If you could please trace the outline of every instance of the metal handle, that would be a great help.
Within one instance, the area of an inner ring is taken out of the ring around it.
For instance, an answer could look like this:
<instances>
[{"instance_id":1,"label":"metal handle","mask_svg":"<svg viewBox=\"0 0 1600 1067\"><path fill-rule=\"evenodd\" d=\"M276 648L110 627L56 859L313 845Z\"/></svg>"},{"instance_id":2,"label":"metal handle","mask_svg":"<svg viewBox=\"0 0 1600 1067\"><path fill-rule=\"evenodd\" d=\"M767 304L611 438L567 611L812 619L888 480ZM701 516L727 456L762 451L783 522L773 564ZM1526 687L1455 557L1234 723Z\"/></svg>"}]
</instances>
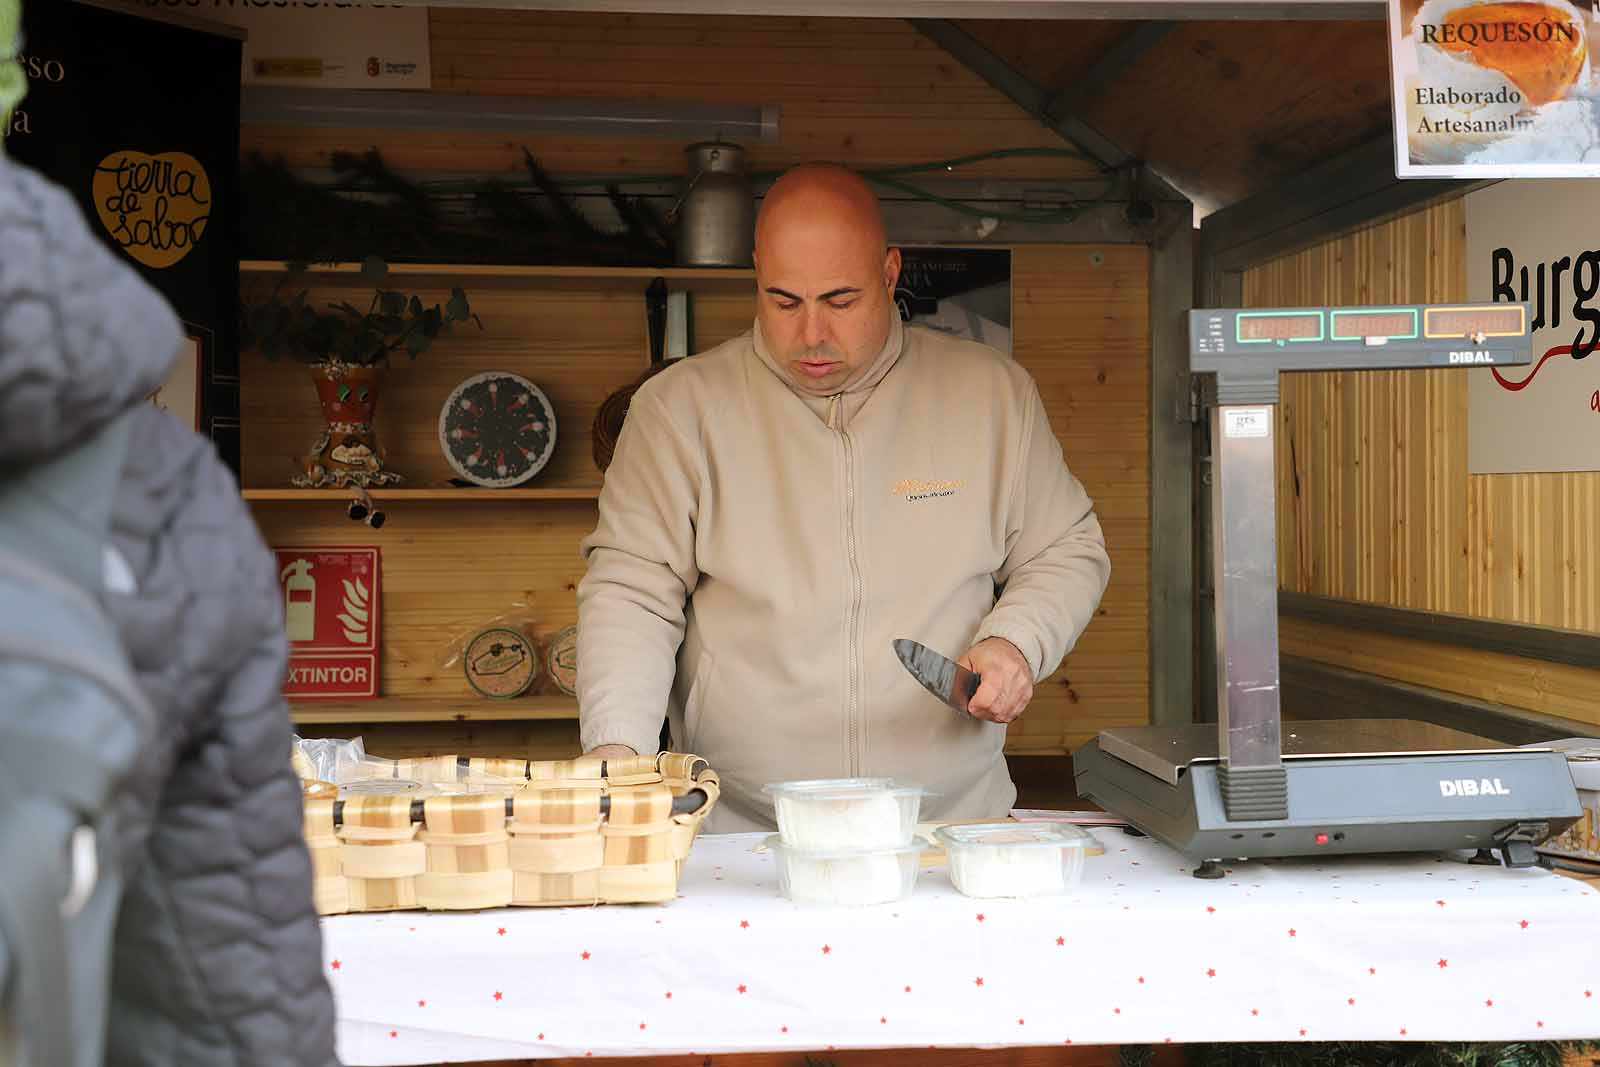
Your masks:
<instances>
[{"instance_id":1,"label":"metal handle","mask_svg":"<svg viewBox=\"0 0 1600 1067\"><path fill-rule=\"evenodd\" d=\"M691 179L678 199L668 211L666 217L669 222L675 221L681 205L706 171L706 167L701 167ZM708 161L715 162L720 158L720 149L712 149L709 154Z\"/></svg>"}]
</instances>

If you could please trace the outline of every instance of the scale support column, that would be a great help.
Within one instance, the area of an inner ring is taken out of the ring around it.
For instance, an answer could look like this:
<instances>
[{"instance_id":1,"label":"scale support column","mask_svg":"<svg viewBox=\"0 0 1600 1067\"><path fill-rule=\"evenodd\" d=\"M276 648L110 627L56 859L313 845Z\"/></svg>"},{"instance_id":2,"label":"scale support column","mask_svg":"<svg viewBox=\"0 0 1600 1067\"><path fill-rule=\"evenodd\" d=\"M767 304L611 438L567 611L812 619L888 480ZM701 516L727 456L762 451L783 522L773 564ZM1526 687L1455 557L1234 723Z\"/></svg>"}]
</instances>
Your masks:
<instances>
[{"instance_id":1,"label":"scale support column","mask_svg":"<svg viewBox=\"0 0 1600 1067\"><path fill-rule=\"evenodd\" d=\"M1275 379L1270 389L1271 403L1220 403L1213 410L1213 579L1218 673L1219 785L1229 821L1287 819L1287 783L1281 756L1281 725L1277 596L1274 426L1277 400ZM1223 389L1218 398L1238 400Z\"/></svg>"}]
</instances>

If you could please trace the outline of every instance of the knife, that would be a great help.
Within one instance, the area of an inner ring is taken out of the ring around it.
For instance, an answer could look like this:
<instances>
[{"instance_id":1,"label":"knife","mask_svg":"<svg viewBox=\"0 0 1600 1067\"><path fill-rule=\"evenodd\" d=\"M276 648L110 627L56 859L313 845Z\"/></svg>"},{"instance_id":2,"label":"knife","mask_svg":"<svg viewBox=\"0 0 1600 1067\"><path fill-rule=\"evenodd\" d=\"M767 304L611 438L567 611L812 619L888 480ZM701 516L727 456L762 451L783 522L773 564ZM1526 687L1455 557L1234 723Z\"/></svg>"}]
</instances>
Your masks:
<instances>
[{"instance_id":1,"label":"knife","mask_svg":"<svg viewBox=\"0 0 1600 1067\"><path fill-rule=\"evenodd\" d=\"M905 668L928 691L959 713L970 715L968 707L981 682L982 677L918 642L908 639L896 639L893 643L895 654Z\"/></svg>"}]
</instances>

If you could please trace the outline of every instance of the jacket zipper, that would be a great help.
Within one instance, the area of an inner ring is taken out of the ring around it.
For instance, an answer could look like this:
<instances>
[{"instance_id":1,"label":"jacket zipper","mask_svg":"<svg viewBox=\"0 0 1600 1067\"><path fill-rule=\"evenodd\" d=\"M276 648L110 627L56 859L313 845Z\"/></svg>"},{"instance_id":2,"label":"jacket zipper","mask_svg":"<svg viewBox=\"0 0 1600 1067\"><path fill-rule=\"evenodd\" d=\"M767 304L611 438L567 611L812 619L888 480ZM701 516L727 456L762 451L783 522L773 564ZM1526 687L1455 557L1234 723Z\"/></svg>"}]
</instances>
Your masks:
<instances>
[{"instance_id":1,"label":"jacket zipper","mask_svg":"<svg viewBox=\"0 0 1600 1067\"><path fill-rule=\"evenodd\" d=\"M846 464L845 493L846 544L850 573L850 598L847 635L847 660L849 675L847 690L846 711L849 730L849 748L850 776L861 774L859 752L859 618L862 595L862 584L854 534L854 485L853 440L841 420L835 421L842 407L840 393L830 397L828 424L830 429L837 428L843 444Z\"/></svg>"}]
</instances>

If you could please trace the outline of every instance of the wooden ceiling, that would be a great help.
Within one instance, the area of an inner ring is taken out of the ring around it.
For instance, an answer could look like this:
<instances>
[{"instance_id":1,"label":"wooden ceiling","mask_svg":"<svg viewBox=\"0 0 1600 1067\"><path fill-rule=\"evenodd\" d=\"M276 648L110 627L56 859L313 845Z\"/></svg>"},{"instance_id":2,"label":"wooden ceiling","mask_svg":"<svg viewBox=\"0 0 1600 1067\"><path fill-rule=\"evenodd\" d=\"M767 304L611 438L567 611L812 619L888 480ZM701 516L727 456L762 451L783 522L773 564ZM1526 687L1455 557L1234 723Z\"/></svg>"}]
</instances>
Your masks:
<instances>
[{"instance_id":1,"label":"wooden ceiling","mask_svg":"<svg viewBox=\"0 0 1600 1067\"><path fill-rule=\"evenodd\" d=\"M1067 147L1060 136L927 32L931 25L895 18L499 10L462 4L430 10L433 87L438 92L658 101L761 103L782 108L780 141L748 147L752 170L780 168L813 157L884 167L1010 148ZM1092 20L993 19L931 24L956 30L1046 94L1058 90L1071 115L1189 196L1203 213L1233 204L1348 150L1389 136L1390 115L1386 29L1384 21L1181 20L1169 23ZM522 175L525 144L551 173L675 174L683 169L681 145L657 138L537 137L506 133L332 129L247 124L242 144L302 167L323 166L337 150L380 149L390 165L406 170ZM1089 177L1097 168L1082 159L993 159L968 168L968 176L1051 180ZM1135 30L1149 46L1119 65L1109 61Z\"/></svg>"},{"instance_id":2,"label":"wooden ceiling","mask_svg":"<svg viewBox=\"0 0 1600 1067\"><path fill-rule=\"evenodd\" d=\"M1323 160L1389 134L1391 122L1386 28L1384 22L1184 22L1172 23L1170 31L1113 79L1079 102L1075 114L1128 153L1144 161L1206 209L1235 203ZM1070 87L1103 51L1138 25L1131 22L1041 21L962 21L957 24L1037 85L1052 91Z\"/></svg>"}]
</instances>

